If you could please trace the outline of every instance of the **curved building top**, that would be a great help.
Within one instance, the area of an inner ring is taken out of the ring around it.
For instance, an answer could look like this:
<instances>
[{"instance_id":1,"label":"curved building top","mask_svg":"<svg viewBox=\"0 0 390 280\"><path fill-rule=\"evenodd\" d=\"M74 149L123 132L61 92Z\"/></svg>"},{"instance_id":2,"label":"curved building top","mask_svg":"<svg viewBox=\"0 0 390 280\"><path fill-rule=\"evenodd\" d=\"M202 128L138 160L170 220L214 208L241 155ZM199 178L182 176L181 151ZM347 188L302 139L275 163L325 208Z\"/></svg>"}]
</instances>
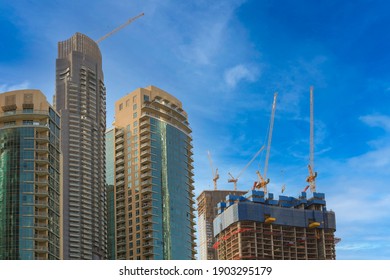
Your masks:
<instances>
[{"instance_id":1,"label":"curved building top","mask_svg":"<svg viewBox=\"0 0 390 280\"><path fill-rule=\"evenodd\" d=\"M65 58L73 51L80 52L91 56L98 60L101 65L102 61L102 58L100 50L96 42L92 39L85 35L81 33L77 32L70 38L64 41L58 42L58 58Z\"/></svg>"}]
</instances>

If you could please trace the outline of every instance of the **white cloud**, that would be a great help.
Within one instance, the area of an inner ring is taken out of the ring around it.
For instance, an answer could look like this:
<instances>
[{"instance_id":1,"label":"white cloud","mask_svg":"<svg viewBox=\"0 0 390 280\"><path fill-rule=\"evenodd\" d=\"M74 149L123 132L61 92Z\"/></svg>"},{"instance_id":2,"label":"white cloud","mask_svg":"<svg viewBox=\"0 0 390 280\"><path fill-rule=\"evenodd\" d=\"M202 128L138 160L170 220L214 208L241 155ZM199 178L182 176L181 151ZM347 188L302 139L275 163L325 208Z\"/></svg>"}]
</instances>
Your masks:
<instances>
[{"instance_id":1,"label":"white cloud","mask_svg":"<svg viewBox=\"0 0 390 280\"><path fill-rule=\"evenodd\" d=\"M28 89L30 87L30 83L27 81L25 81L19 84L10 85L8 84L0 84L0 92L6 92L15 90Z\"/></svg>"},{"instance_id":2,"label":"white cloud","mask_svg":"<svg viewBox=\"0 0 390 280\"><path fill-rule=\"evenodd\" d=\"M255 67L250 66L241 64L240 64L231 68L226 71L225 72L224 78L227 85L231 88L235 88L237 84L241 81L246 80L244 81L255 82L259 75L259 70Z\"/></svg>"},{"instance_id":3,"label":"white cloud","mask_svg":"<svg viewBox=\"0 0 390 280\"><path fill-rule=\"evenodd\" d=\"M189 22L183 22L182 25L186 26L186 33L189 36L186 43L179 45L179 54L184 61L200 65L208 65L213 64L212 61L215 56L220 53L224 41L229 31L229 24L233 17L235 10L242 5L246 1L239 0L234 1L200 1L196 3L197 9L192 11L191 18L181 18Z\"/></svg>"},{"instance_id":4,"label":"white cloud","mask_svg":"<svg viewBox=\"0 0 390 280\"><path fill-rule=\"evenodd\" d=\"M384 129L385 131L390 132L390 117L388 116L376 114L372 115L368 115L360 117L360 120L364 122L366 124L372 127L380 127Z\"/></svg>"}]
</instances>

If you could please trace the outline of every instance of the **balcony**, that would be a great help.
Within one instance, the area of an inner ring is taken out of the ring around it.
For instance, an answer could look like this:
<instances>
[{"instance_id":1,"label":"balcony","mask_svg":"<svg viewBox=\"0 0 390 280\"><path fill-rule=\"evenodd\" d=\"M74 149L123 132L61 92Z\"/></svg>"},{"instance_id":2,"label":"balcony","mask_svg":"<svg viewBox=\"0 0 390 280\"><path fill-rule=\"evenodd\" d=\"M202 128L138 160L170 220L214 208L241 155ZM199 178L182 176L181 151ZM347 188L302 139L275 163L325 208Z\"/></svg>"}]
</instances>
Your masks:
<instances>
[{"instance_id":1,"label":"balcony","mask_svg":"<svg viewBox=\"0 0 390 280\"><path fill-rule=\"evenodd\" d=\"M151 167L148 163L147 165L143 165L141 168L141 172L148 171L152 170L151 169Z\"/></svg>"},{"instance_id":2,"label":"balcony","mask_svg":"<svg viewBox=\"0 0 390 280\"><path fill-rule=\"evenodd\" d=\"M143 188L141 191L142 194L151 194L152 192L152 188L150 187L146 187L148 188Z\"/></svg>"},{"instance_id":3,"label":"balcony","mask_svg":"<svg viewBox=\"0 0 390 280\"><path fill-rule=\"evenodd\" d=\"M115 137L123 136L124 134L124 130L122 129L118 129L117 131L116 129Z\"/></svg>"},{"instance_id":4,"label":"balcony","mask_svg":"<svg viewBox=\"0 0 390 280\"><path fill-rule=\"evenodd\" d=\"M48 143L49 141L49 137L45 135L36 135L34 140L38 143Z\"/></svg>"},{"instance_id":5,"label":"balcony","mask_svg":"<svg viewBox=\"0 0 390 280\"><path fill-rule=\"evenodd\" d=\"M117 153L116 152L115 157L116 159L123 158L124 157L124 153L125 152L121 151Z\"/></svg>"},{"instance_id":6,"label":"balcony","mask_svg":"<svg viewBox=\"0 0 390 280\"><path fill-rule=\"evenodd\" d=\"M142 157L141 162L142 164L146 163L150 163L151 161L151 160L150 156L148 156L143 158Z\"/></svg>"},{"instance_id":7,"label":"balcony","mask_svg":"<svg viewBox=\"0 0 390 280\"><path fill-rule=\"evenodd\" d=\"M124 141L124 137L122 136L117 138L116 137L115 142L117 145L123 143Z\"/></svg>"},{"instance_id":8,"label":"balcony","mask_svg":"<svg viewBox=\"0 0 390 280\"><path fill-rule=\"evenodd\" d=\"M123 144L117 144L115 147L115 149L116 151L123 150L124 146Z\"/></svg>"},{"instance_id":9,"label":"balcony","mask_svg":"<svg viewBox=\"0 0 390 280\"><path fill-rule=\"evenodd\" d=\"M150 155L151 151L152 150L149 149L142 151L140 155L141 157L145 156Z\"/></svg>"},{"instance_id":10,"label":"balcony","mask_svg":"<svg viewBox=\"0 0 390 280\"><path fill-rule=\"evenodd\" d=\"M48 146L46 145L36 145L35 149L38 154L43 153L48 153Z\"/></svg>"},{"instance_id":11,"label":"balcony","mask_svg":"<svg viewBox=\"0 0 390 280\"><path fill-rule=\"evenodd\" d=\"M140 139L140 143L149 142L150 140L150 136L148 135L144 135L146 136L142 136Z\"/></svg>"},{"instance_id":12,"label":"balcony","mask_svg":"<svg viewBox=\"0 0 390 280\"><path fill-rule=\"evenodd\" d=\"M48 168L38 167L35 168L35 173L38 175L48 175L49 173L49 172Z\"/></svg>"},{"instance_id":13,"label":"balcony","mask_svg":"<svg viewBox=\"0 0 390 280\"><path fill-rule=\"evenodd\" d=\"M36 197L47 197L48 195L48 191L44 189L36 189L34 194L35 194Z\"/></svg>"},{"instance_id":14,"label":"balcony","mask_svg":"<svg viewBox=\"0 0 390 280\"><path fill-rule=\"evenodd\" d=\"M40 164L48 164L48 157L46 156L41 156L37 155L35 159L36 162Z\"/></svg>"},{"instance_id":15,"label":"balcony","mask_svg":"<svg viewBox=\"0 0 390 280\"><path fill-rule=\"evenodd\" d=\"M150 134L150 128L145 128L140 130L140 135L143 136L149 134Z\"/></svg>"},{"instance_id":16,"label":"balcony","mask_svg":"<svg viewBox=\"0 0 390 280\"><path fill-rule=\"evenodd\" d=\"M48 184L48 180L46 179L37 179L36 177L35 184L39 186L46 185Z\"/></svg>"},{"instance_id":17,"label":"balcony","mask_svg":"<svg viewBox=\"0 0 390 280\"><path fill-rule=\"evenodd\" d=\"M147 179L152 177L152 173L150 172L145 172L147 173L142 173L141 176L142 179Z\"/></svg>"}]
</instances>

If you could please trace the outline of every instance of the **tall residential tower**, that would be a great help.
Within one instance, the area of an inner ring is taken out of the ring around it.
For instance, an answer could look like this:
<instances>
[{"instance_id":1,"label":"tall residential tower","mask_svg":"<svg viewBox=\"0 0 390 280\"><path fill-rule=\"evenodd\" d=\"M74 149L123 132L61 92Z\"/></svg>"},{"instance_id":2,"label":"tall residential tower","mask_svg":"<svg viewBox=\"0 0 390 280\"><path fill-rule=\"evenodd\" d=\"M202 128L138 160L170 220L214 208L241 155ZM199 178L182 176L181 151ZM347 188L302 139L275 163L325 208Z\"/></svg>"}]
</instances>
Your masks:
<instances>
[{"instance_id":1,"label":"tall residential tower","mask_svg":"<svg viewBox=\"0 0 390 280\"><path fill-rule=\"evenodd\" d=\"M58 44L58 57L56 61L56 83L55 106L57 110L61 115L61 131L62 143L61 148L63 156L63 210L64 214L63 223L63 259L107 259L107 234L105 174L105 141L106 119L106 92L103 80L102 62L101 53L95 41L78 32L69 39Z\"/></svg>"},{"instance_id":2,"label":"tall residential tower","mask_svg":"<svg viewBox=\"0 0 390 280\"><path fill-rule=\"evenodd\" d=\"M199 247L199 258L202 260L217 260L217 251L213 246L216 241L214 234L213 222L217 215L217 204L222 201L229 195L243 195L247 192L243 191L223 190L206 190L201 193L197 199L198 203L198 225Z\"/></svg>"},{"instance_id":3,"label":"tall residential tower","mask_svg":"<svg viewBox=\"0 0 390 280\"><path fill-rule=\"evenodd\" d=\"M120 99L115 105L115 181L116 215L116 253L117 259L182 259L187 260L195 258L194 200L192 144L191 131L186 113L183 109L180 101L166 92L154 86L150 86L146 88L140 88Z\"/></svg>"},{"instance_id":4,"label":"tall residential tower","mask_svg":"<svg viewBox=\"0 0 390 280\"><path fill-rule=\"evenodd\" d=\"M60 254L60 117L47 101L45 96L38 90L18 90L0 94L0 230L0 259L16 260L21 259L27 260L60 259Z\"/></svg>"}]
</instances>

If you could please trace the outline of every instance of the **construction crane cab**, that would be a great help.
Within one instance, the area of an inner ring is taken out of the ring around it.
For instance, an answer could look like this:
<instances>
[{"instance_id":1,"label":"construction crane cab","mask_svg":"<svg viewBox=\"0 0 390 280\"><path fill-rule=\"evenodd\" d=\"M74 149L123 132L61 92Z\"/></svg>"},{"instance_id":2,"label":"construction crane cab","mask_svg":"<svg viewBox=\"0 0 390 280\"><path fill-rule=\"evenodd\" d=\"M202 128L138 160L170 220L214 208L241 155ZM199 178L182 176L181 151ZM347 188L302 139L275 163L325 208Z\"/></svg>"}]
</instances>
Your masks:
<instances>
[{"instance_id":1,"label":"construction crane cab","mask_svg":"<svg viewBox=\"0 0 390 280\"><path fill-rule=\"evenodd\" d=\"M309 185L311 192L315 192L316 191L315 180L317 176L317 172L314 172L310 164L308 165L309 175L305 181L309 183Z\"/></svg>"},{"instance_id":2,"label":"construction crane cab","mask_svg":"<svg viewBox=\"0 0 390 280\"><path fill-rule=\"evenodd\" d=\"M254 183L253 189L263 189L263 190L266 195L267 191L267 185L269 184L270 180L269 178L265 180L261 175L259 171L256 171L256 173L258 177L258 181Z\"/></svg>"}]
</instances>

